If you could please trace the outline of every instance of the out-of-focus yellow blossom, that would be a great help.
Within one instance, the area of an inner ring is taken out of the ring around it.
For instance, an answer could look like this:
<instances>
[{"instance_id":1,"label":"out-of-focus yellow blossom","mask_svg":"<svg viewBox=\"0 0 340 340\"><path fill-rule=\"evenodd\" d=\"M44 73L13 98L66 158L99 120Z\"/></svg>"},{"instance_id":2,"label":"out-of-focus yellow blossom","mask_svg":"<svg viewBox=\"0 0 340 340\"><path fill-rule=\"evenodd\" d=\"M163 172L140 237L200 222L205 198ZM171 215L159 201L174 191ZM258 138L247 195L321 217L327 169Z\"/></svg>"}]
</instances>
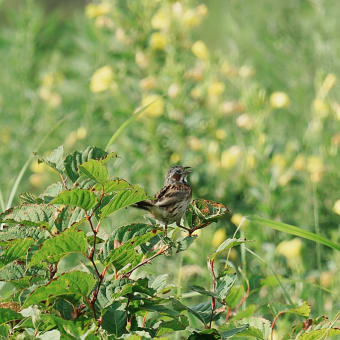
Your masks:
<instances>
[{"instance_id":1,"label":"out-of-focus yellow blossom","mask_svg":"<svg viewBox=\"0 0 340 340\"><path fill-rule=\"evenodd\" d=\"M104 28L104 27L112 29L114 27L114 23L111 18L109 18L106 16L100 16L95 19L95 23L96 27L100 28Z\"/></svg>"},{"instance_id":2,"label":"out-of-focus yellow blossom","mask_svg":"<svg viewBox=\"0 0 340 340\"><path fill-rule=\"evenodd\" d=\"M200 59L205 61L209 59L209 52L204 42L202 41L196 41L192 46L192 51L195 56Z\"/></svg>"},{"instance_id":3,"label":"out-of-focus yellow blossom","mask_svg":"<svg viewBox=\"0 0 340 340\"><path fill-rule=\"evenodd\" d=\"M54 78L53 73L48 73L44 75L42 79L42 87L51 88L54 82Z\"/></svg>"},{"instance_id":4,"label":"out-of-focus yellow blossom","mask_svg":"<svg viewBox=\"0 0 340 340\"><path fill-rule=\"evenodd\" d=\"M180 153L179 155L177 152L174 152L170 157L171 164L172 163L176 163L180 161L181 159Z\"/></svg>"},{"instance_id":5,"label":"out-of-focus yellow blossom","mask_svg":"<svg viewBox=\"0 0 340 340\"><path fill-rule=\"evenodd\" d=\"M239 160L241 156L241 149L239 146L235 145L224 151L223 150L221 157L221 166L227 169L231 169L232 168L236 165Z\"/></svg>"},{"instance_id":6,"label":"out-of-focus yellow blossom","mask_svg":"<svg viewBox=\"0 0 340 340\"><path fill-rule=\"evenodd\" d=\"M231 222L238 227L239 226L241 225L241 228L247 227L247 226L249 222L242 214L238 213L235 214L234 213L231 219Z\"/></svg>"},{"instance_id":7,"label":"out-of-focus yellow blossom","mask_svg":"<svg viewBox=\"0 0 340 340\"><path fill-rule=\"evenodd\" d=\"M128 36L123 28L119 27L116 31L115 36L117 40L124 44L129 44L130 42L129 36Z\"/></svg>"},{"instance_id":8,"label":"out-of-focus yellow blossom","mask_svg":"<svg viewBox=\"0 0 340 340\"><path fill-rule=\"evenodd\" d=\"M326 288L330 287L333 284L334 280L334 273L329 271L330 272L322 272L320 278L320 282L321 286L325 287Z\"/></svg>"},{"instance_id":9,"label":"out-of-focus yellow blossom","mask_svg":"<svg viewBox=\"0 0 340 340\"><path fill-rule=\"evenodd\" d=\"M183 7L181 2L179 1L178 1L174 3L172 7L173 14L177 17L181 17L183 14Z\"/></svg>"},{"instance_id":10,"label":"out-of-focus yellow blossom","mask_svg":"<svg viewBox=\"0 0 340 340\"><path fill-rule=\"evenodd\" d=\"M200 66L198 66L193 69L192 69L185 73L185 77L193 80L197 82L201 81L203 77L203 71L204 71L202 67Z\"/></svg>"},{"instance_id":11,"label":"out-of-focus yellow blossom","mask_svg":"<svg viewBox=\"0 0 340 340\"><path fill-rule=\"evenodd\" d=\"M252 76L253 74L254 76L255 70L252 66L250 66L245 65L241 67L238 72L239 72L240 77L244 78L248 78Z\"/></svg>"},{"instance_id":12,"label":"out-of-focus yellow blossom","mask_svg":"<svg viewBox=\"0 0 340 340\"><path fill-rule=\"evenodd\" d=\"M211 155L216 156L218 152L219 148L219 146L217 142L215 141L210 141L208 145L208 156Z\"/></svg>"},{"instance_id":13,"label":"out-of-focus yellow blossom","mask_svg":"<svg viewBox=\"0 0 340 340\"><path fill-rule=\"evenodd\" d=\"M166 47L168 43L168 39L167 38L164 34L159 32L156 32L152 34L150 40L150 45L153 50L164 50Z\"/></svg>"},{"instance_id":14,"label":"out-of-focus yellow blossom","mask_svg":"<svg viewBox=\"0 0 340 340\"><path fill-rule=\"evenodd\" d=\"M145 78L140 81L140 85L141 89L146 90L150 90L155 88L157 83L155 78L151 76Z\"/></svg>"},{"instance_id":15,"label":"out-of-focus yellow blossom","mask_svg":"<svg viewBox=\"0 0 340 340\"><path fill-rule=\"evenodd\" d=\"M137 65L143 69L148 67L149 63L147 56L142 51L138 51L135 56L135 60Z\"/></svg>"},{"instance_id":16,"label":"out-of-focus yellow blossom","mask_svg":"<svg viewBox=\"0 0 340 340\"><path fill-rule=\"evenodd\" d=\"M260 145L264 145L266 143L267 139L267 137L264 133L260 133L258 139L258 141Z\"/></svg>"},{"instance_id":17,"label":"out-of-focus yellow blossom","mask_svg":"<svg viewBox=\"0 0 340 340\"><path fill-rule=\"evenodd\" d=\"M219 96L223 93L225 89L225 85L224 83L219 81L214 81L216 82L211 83L209 87L208 88L208 92L209 96Z\"/></svg>"},{"instance_id":18,"label":"out-of-focus yellow blossom","mask_svg":"<svg viewBox=\"0 0 340 340\"><path fill-rule=\"evenodd\" d=\"M307 170L309 171L311 178L312 182L316 183L320 181L321 180L323 171L324 171L324 167L323 162L321 158L317 156L312 156L307 159Z\"/></svg>"},{"instance_id":19,"label":"out-of-focus yellow blossom","mask_svg":"<svg viewBox=\"0 0 340 340\"><path fill-rule=\"evenodd\" d=\"M30 170L35 173L40 173L38 174L44 173L47 169L48 168L47 164L43 163L39 163L38 160L33 161L30 167Z\"/></svg>"},{"instance_id":20,"label":"out-of-focus yellow blossom","mask_svg":"<svg viewBox=\"0 0 340 340\"><path fill-rule=\"evenodd\" d=\"M143 98L142 103L142 107L149 105L144 111L146 115L150 116L151 117L158 117L162 115L164 111L164 106L165 106L163 98L160 96L155 94L151 94Z\"/></svg>"},{"instance_id":21,"label":"out-of-focus yellow blossom","mask_svg":"<svg viewBox=\"0 0 340 340\"><path fill-rule=\"evenodd\" d=\"M87 134L87 129L86 131L85 127L79 127L76 132L77 139L81 140L85 138L86 138Z\"/></svg>"},{"instance_id":22,"label":"out-of-focus yellow blossom","mask_svg":"<svg viewBox=\"0 0 340 340\"><path fill-rule=\"evenodd\" d=\"M283 187L287 185L291 180L294 174L292 170L289 170L287 171L279 177L278 182L281 187Z\"/></svg>"},{"instance_id":23,"label":"out-of-focus yellow blossom","mask_svg":"<svg viewBox=\"0 0 340 340\"><path fill-rule=\"evenodd\" d=\"M340 199L336 201L333 206L333 210L336 214L340 215Z\"/></svg>"},{"instance_id":24,"label":"out-of-focus yellow blossom","mask_svg":"<svg viewBox=\"0 0 340 340\"><path fill-rule=\"evenodd\" d=\"M212 245L217 248L224 240L225 242L225 240L227 236L225 230L226 229L219 228L214 234L212 240Z\"/></svg>"},{"instance_id":25,"label":"out-of-focus yellow blossom","mask_svg":"<svg viewBox=\"0 0 340 340\"><path fill-rule=\"evenodd\" d=\"M208 9L206 5L204 4L200 4L202 5L197 6L195 10L198 16L199 16L203 17L207 15L208 11Z\"/></svg>"},{"instance_id":26,"label":"out-of-focus yellow blossom","mask_svg":"<svg viewBox=\"0 0 340 340\"><path fill-rule=\"evenodd\" d=\"M335 85L337 80L335 74L329 73L322 84L318 94L320 98L325 98L328 93Z\"/></svg>"},{"instance_id":27,"label":"out-of-focus yellow blossom","mask_svg":"<svg viewBox=\"0 0 340 340\"><path fill-rule=\"evenodd\" d=\"M104 2L97 4L91 3L93 4L88 4L85 9L85 12L88 18L93 18L104 15L109 13L111 9L111 4L108 2Z\"/></svg>"},{"instance_id":28,"label":"out-of-focus yellow blossom","mask_svg":"<svg viewBox=\"0 0 340 340\"><path fill-rule=\"evenodd\" d=\"M9 129L3 129L2 131L1 129L0 138L0 143L4 145L8 144L11 138L11 133Z\"/></svg>"},{"instance_id":29,"label":"out-of-focus yellow blossom","mask_svg":"<svg viewBox=\"0 0 340 340\"><path fill-rule=\"evenodd\" d=\"M335 118L340 121L340 107L339 103L335 102L332 102L332 108L334 112Z\"/></svg>"},{"instance_id":30,"label":"out-of-focus yellow blossom","mask_svg":"<svg viewBox=\"0 0 340 340\"><path fill-rule=\"evenodd\" d=\"M201 149L202 148L202 144L200 140L196 137L195 136L191 136L190 138L189 136L188 142L189 146L192 150L197 151Z\"/></svg>"},{"instance_id":31,"label":"out-of-focus yellow blossom","mask_svg":"<svg viewBox=\"0 0 340 340\"><path fill-rule=\"evenodd\" d=\"M107 65L96 70L92 76L90 83L90 88L93 93L97 93L102 92L108 89L111 85L112 84L114 75L111 66Z\"/></svg>"},{"instance_id":32,"label":"out-of-focus yellow blossom","mask_svg":"<svg viewBox=\"0 0 340 340\"><path fill-rule=\"evenodd\" d=\"M170 24L170 20L169 13L163 9L161 9L154 15L151 21L151 24L154 29L162 30L166 30L168 29Z\"/></svg>"},{"instance_id":33,"label":"out-of-focus yellow blossom","mask_svg":"<svg viewBox=\"0 0 340 340\"><path fill-rule=\"evenodd\" d=\"M41 187L43 182L42 175L43 174L38 173L34 173L36 174L32 174L29 178L29 181L32 186L38 188L40 188Z\"/></svg>"},{"instance_id":34,"label":"out-of-focus yellow blossom","mask_svg":"<svg viewBox=\"0 0 340 340\"><path fill-rule=\"evenodd\" d=\"M306 160L304 156L300 154L301 155L298 155L294 161L293 166L294 169L299 171L303 171L305 169L306 165Z\"/></svg>"},{"instance_id":35,"label":"out-of-focus yellow blossom","mask_svg":"<svg viewBox=\"0 0 340 340\"><path fill-rule=\"evenodd\" d=\"M61 103L61 96L57 93L50 90L49 88L45 87L41 87L38 92L40 98L47 102L47 104L51 107L55 108L59 106Z\"/></svg>"},{"instance_id":36,"label":"out-of-focus yellow blossom","mask_svg":"<svg viewBox=\"0 0 340 340\"><path fill-rule=\"evenodd\" d=\"M74 145L77 141L77 135L76 131L72 131L67 137L65 141L65 145L66 147L70 147Z\"/></svg>"},{"instance_id":37,"label":"out-of-focus yellow blossom","mask_svg":"<svg viewBox=\"0 0 340 340\"><path fill-rule=\"evenodd\" d=\"M233 101L224 101L221 105L221 110L223 113L227 115L235 113L241 112L244 110L244 106L241 104L237 102Z\"/></svg>"},{"instance_id":38,"label":"out-of-focus yellow blossom","mask_svg":"<svg viewBox=\"0 0 340 340\"><path fill-rule=\"evenodd\" d=\"M340 146L340 133L336 133L332 138L331 141L332 145L338 146L339 144Z\"/></svg>"},{"instance_id":39,"label":"out-of-focus yellow blossom","mask_svg":"<svg viewBox=\"0 0 340 340\"><path fill-rule=\"evenodd\" d=\"M197 15L196 11L192 9L187 9L189 10L186 10L183 16L183 23L185 27L192 28L199 26L201 22L201 17Z\"/></svg>"},{"instance_id":40,"label":"out-of-focus yellow blossom","mask_svg":"<svg viewBox=\"0 0 340 340\"><path fill-rule=\"evenodd\" d=\"M237 75L238 74L238 70L234 67L228 61L224 61L221 66L220 69L221 73L228 77L233 77Z\"/></svg>"},{"instance_id":41,"label":"out-of-focus yellow blossom","mask_svg":"<svg viewBox=\"0 0 340 340\"><path fill-rule=\"evenodd\" d=\"M287 162L286 161L285 157L281 154L275 154L272 160L272 165L277 167L281 169L285 168Z\"/></svg>"},{"instance_id":42,"label":"out-of-focus yellow blossom","mask_svg":"<svg viewBox=\"0 0 340 340\"><path fill-rule=\"evenodd\" d=\"M246 161L247 166L249 169L253 169L256 165L256 159L253 153L249 153L247 156Z\"/></svg>"},{"instance_id":43,"label":"out-of-focus yellow blossom","mask_svg":"<svg viewBox=\"0 0 340 340\"><path fill-rule=\"evenodd\" d=\"M236 119L236 124L241 128L243 128L247 130L251 130L254 124L254 122L252 118L246 113L245 113L241 115Z\"/></svg>"},{"instance_id":44,"label":"out-of-focus yellow blossom","mask_svg":"<svg viewBox=\"0 0 340 340\"><path fill-rule=\"evenodd\" d=\"M277 252L281 255L282 255L288 259L293 259L300 255L302 246L302 242L300 238L294 238L294 239L287 241L282 241L277 247Z\"/></svg>"},{"instance_id":45,"label":"out-of-focus yellow blossom","mask_svg":"<svg viewBox=\"0 0 340 340\"><path fill-rule=\"evenodd\" d=\"M275 92L271 94L270 99L270 103L271 107L276 108L284 108L290 105L290 100L288 96L285 92Z\"/></svg>"},{"instance_id":46,"label":"out-of-focus yellow blossom","mask_svg":"<svg viewBox=\"0 0 340 340\"><path fill-rule=\"evenodd\" d=\"M197 99L201 98L203 95L203 91L201 87L197 86L195 87L191 90L190 94L192 98Z\"/></svg>"},{"instance_id":47,"label":"out-of-focus yellow blossom","mask_svg":"<svg viewBox=\"0 0 340 340\"><path fill-rule=\"evenodd\" d=\"M227 132L223 129L217 129L215 133L217 139L222 140L224 140L227 136Z\"/></svg>"},{"instance_id":48,"label":"out-of-focus yellow blossom","mask_svg":"<svg viewBox=\"0 0 340 340\"><path fill-rule=\"evenodd\" d=\"M318 116L322 118L327 116L329 112L329 107L326 101L322 99L318 99L318 98L313 101L313 108L315 112Z\"/></svg>"},{"instance_id":49,"label":"out-of-focus yellow blossom","mask_svg":"<svg viewBox=\"0 0 340 340\"><path fill-rule=\"evenodd\" d=\"M176 98L179 93L180 89L179 85L176 83L174 83L170 85L168 89L168 96L171 98Z\"/></svg>"}]
</instances>

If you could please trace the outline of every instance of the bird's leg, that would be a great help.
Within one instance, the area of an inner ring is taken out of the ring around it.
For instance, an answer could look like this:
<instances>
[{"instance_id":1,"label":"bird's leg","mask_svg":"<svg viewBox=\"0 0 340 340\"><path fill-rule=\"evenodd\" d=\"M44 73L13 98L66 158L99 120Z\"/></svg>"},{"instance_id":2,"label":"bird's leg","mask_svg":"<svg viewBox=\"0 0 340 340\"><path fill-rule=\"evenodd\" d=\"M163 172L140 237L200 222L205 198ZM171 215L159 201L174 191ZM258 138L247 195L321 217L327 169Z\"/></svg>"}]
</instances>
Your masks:
<instances>
[{"instance_id":1,"label":"bird's leg","mask_svg":"<svg viewBox=\"0 0 340 340\"><path fill-rule=\"evenodd\" d=\"M165 223L164 226L165 235L167 238L167 223Z\"/></svg>"},{"instance_id":2,"label":"bird's leg","mask_svg":"<svg viewBox=\"0 0 340 340\"><path fill-rule=\"evenodd\" d=\"M183 229L189 232L190 232L190 229L186 228L187 227L182 226L180 222L176 222L176 224L178 227Z\"/></svg>"}]
</instances>

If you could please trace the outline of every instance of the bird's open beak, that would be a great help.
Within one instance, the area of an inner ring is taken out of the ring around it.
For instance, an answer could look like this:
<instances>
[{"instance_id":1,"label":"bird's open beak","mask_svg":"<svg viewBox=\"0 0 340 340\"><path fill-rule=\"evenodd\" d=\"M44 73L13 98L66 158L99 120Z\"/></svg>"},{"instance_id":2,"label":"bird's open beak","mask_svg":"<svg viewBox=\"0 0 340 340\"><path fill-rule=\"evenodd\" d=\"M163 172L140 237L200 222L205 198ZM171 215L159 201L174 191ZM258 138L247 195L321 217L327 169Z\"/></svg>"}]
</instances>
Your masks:
<instances>
[{"instance_id":1,"label":"bird's open beak","mask_svg":"<svg viewBox=\"0 0 340 340\"><path fill-rule=\"evenodd\" d=\"M186 173L191 173L192 172L192 168L188 166L183 168L186 170Z\"/></svg>"}]
</instances>

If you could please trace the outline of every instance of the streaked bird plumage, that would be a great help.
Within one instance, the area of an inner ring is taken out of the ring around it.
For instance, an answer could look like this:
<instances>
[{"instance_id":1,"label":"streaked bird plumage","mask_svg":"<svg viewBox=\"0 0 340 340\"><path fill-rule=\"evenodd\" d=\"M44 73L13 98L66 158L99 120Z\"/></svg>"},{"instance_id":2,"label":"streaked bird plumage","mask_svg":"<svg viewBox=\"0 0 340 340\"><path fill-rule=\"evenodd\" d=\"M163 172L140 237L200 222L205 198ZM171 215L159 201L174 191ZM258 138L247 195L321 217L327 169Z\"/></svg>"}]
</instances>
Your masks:
<instances>
[{"instance_id":1,"label":"streaked bird plumage","mask_svg":"<svg viewBox=\"0 0 340 340\"><path fill-rule=\"evenodd\" d=\"M165 231L168 225L175 223L180 226L181 219L190 204L192 197L192 190L187 181L187 177L190 172L191 167L185 167L177 165L172 167L167 173L165 179L164 186L158 193L153 200L147 200L139 202L133 206L149 211L155 219L165 224Z\"/></svg>"}]
</instances>

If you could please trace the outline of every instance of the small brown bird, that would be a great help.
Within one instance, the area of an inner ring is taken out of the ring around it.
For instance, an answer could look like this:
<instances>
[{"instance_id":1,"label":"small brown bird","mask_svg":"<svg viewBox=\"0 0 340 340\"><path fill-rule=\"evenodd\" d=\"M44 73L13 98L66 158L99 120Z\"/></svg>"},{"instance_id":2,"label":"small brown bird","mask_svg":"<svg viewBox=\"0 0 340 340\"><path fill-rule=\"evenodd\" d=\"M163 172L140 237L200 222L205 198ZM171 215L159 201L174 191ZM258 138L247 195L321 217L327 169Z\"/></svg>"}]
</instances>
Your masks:
<instances>
[{"instance_id":1,"label":"small brown bird","mask_svg":"<svg viewBox=\"0 0 340 340\"><path fill-rule=\"evenodd\" d=\"M147 200L139 202L133 206L137 208L143 209L148 211L152 214L154 218L163 223L165 227L165 233L167 236L167 226L175 222L179 226L183 215L184 215L192 199L192 190L187 181L187 175L191 172L191 168L177 165L170 168L165 177L164 187L160 190L153 200Z\"/></svg>"}]
</instances>

